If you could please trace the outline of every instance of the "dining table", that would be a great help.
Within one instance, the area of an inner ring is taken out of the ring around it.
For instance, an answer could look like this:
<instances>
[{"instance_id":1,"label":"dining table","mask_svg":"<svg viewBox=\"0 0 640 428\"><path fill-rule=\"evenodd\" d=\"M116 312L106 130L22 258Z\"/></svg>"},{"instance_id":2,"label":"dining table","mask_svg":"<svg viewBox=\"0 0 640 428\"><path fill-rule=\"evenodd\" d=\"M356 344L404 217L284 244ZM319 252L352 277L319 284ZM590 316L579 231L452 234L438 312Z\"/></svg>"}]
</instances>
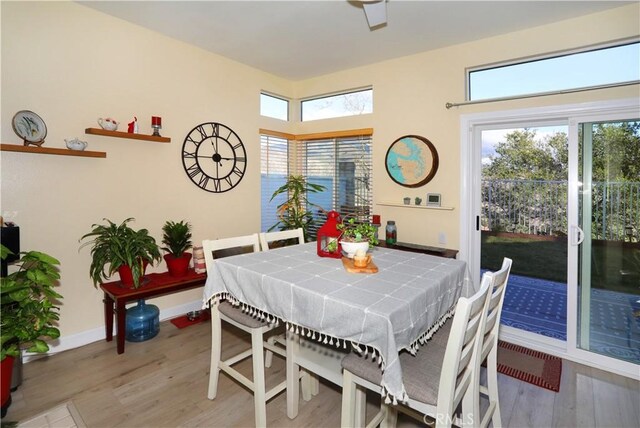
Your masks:
<instances>
[{"instance_id":1,"label":"dining table","mask_svg":"<svg viewBox=\"0 0 640 428\"><path fill-rule=\"evenodd\" d=\"M285 323L288 331L302 337L342 349L352 350L376 359L382 371L381 391L387 400L404 402L408 399L403 381L399 352L405 350L415 354L453 313L459 297L472 295L477 290L472 281L465 261L388 248L374 247L370 250L372 261L379 270L375 273L349 273L340 259L318 256L315 242L217 259L208 269L203 298L203 308L226 299L247 313L271 323ZM288 361L287 374L287 413L291 419L297 414L298 392L297 373L292 373Z\"/></svg>"}]
</instances>

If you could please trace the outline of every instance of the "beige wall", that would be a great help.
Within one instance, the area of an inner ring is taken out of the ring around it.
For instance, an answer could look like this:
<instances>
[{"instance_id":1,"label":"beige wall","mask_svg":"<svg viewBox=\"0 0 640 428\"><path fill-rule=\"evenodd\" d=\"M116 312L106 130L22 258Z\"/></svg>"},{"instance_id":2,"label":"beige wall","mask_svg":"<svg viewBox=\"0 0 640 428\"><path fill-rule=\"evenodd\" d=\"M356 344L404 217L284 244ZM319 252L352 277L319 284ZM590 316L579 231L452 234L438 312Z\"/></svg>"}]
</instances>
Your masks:
<instances>
[{"instance_id":1,"label":"beige wall","mask_svg":"<svg viewBox=\"0 0 640 428\"><path fill-rule=\"evenodd\" d=\"M20 144L10 125L15 112L25 109L38 113L48 125L45 147L65 148L64 139L77 137L90 143L88 149L107 152L107 159L98 159L1 152L1 209L7 220L12 219L21 227L22 248L42 250L61 259L61 293L64 297L60 322L63 337L103 326L102 294L92 286L88 276L90 257L88 247L78 253L78 239L104 217L119 222L128 217L135 217L134 227L146 228L160 241L163 221L187 219L193 226L194 241L256 232L260 226L259 128L270 124L259 116L259 93L264 87L276 92L290 92L291 83L71 2L17 3L2 2L2 51L1 142ZM186 177L181 160L181 147L185 136L195 125L208 121L219 121L234 129L244 141L248 159L247 172L237 188L222 194L212 194L198 188ZM121 121L119 130L126 130L126 123L137 115L141 133L151 134L150 122L152 114L163 118L161 134L173 138L170 144L86 135L84 128L97 127L96 118L111 116ZM201 289L153 300L161 309L201 300ZM152 271L167 270L163 262Z\"/></svg>"},{"instance_id":2,"label":"beige wall","mask_svg":"<svg viewBox=\"0 0 640 428\"><path fill-rule=\"evenodd\" d=\"M374 203L391 201L401 203L404 196L425 198L426 193L442 193L442 205L454 207L454 211L442 211L374 205L374 211L382 216L383 225L389 219L397 220L398 240L429 245L438 245L439 232L444 232L448 248L458 248L459 237L460 145L460 115L469 113L640 96L638 86L461 107L448 110L444 107L447 102L462 102L465 98L465 68L582 47L640 35L639 8L637 4L602 13L500 36L353 69L300 82L294 84L295 95L300 98L335 91L340 88L353 88L372 85L374 90L374 113L362 117L321 120L302 124L300 132L311 132L327 128L373 127ZM437 148L441 164L434 179L424 186L416 189L408 189L395 184L387 175L384 164L384 158L389 145L399 137L409 134L426 136Z\"/></svg>"},{"instance_id":3,"label":"beige wall","mask_svg":"<svg viewBox=\"0 0 640 428\"><path fill-rule=\"evenodd\" d=\"M298 133L367 127L374 127L374 202L400 201L403 196L424 196L428 192L442 193L443 204L456 208L450 212L374 206L384 220L396 219L401 240L437 246L439 232L446 233L448 247L458 248L460 114L475 112L638 96L638 86L625 88L448 109L444 103L464 100L464 67L578 47L639 35L638 4L556 24L393 60L299 82L289 82L100 13L80 5L66 2L26 3L2 2L1 142L19 144L10 124L16 110L35 110L49 126L45 147L64 147L63 139L77 137L89 142L89 149L108 152L106 160L1 152L1 211L21 226L23 249L39 249L58 257L62 263L62 337L103 328L101 294L91 286L88 276L89 251L78 252L78 238L104 217L117 221L135 216L135 227L146 227L159 240L163 221L186 219L193 224L195 241L254 232L260 228L259 138L257 131L260 127ZM184 173L180 156L181 143L189 129L204 121L219 121L233 128L245 142L249 161L246 176L235 190L222 194L208 194L191 183ZM374 114L357 117L288 124L259 116L260 89L297 98L369 85L374 87ZM440 155L440 168L433 181L420 189L405 189L392 183L384 170L384 155L390 143L404 134L424 135L434 143ZM120 131L134 115L139 118L142 133L150 133L150 115L163 117L162 135L172 137L172 144L166 144L84 135L84 128L96 126L96 117L112 116L121 121ZM163 311L201 299L200 289L154 300ZM163 263L152 270L166 270Z\"/></svg>"}]
</instances>

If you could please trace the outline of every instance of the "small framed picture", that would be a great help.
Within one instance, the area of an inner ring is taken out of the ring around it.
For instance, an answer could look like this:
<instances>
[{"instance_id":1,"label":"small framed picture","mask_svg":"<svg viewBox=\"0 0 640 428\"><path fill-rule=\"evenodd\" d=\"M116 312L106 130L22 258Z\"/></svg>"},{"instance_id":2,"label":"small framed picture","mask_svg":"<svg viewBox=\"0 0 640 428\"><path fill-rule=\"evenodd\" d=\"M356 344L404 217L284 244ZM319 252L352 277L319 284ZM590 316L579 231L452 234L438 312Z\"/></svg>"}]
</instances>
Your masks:
<instances>
[{"instance_id":1,"label":"small framed picture","mask_svg":"<svg viewBox=\"0 0 640 428\"><path fill-rule=\"evenodd\" d=\"M435 193L429 193L427 194L426 205L429 206L435 206L440 207L441 205L441 194Z\"/></svg>"}]
</instances>

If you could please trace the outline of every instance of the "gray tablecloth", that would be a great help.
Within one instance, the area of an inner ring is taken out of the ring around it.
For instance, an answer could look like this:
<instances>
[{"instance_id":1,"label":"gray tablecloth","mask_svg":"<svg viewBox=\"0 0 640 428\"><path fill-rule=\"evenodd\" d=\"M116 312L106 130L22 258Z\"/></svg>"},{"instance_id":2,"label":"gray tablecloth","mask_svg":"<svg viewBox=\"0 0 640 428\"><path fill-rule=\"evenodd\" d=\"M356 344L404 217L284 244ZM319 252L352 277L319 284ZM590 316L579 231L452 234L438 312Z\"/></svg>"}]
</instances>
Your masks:
<instances>
[{"instance_id":1,"label":"gray tablecloth","mask_svg":"<svg viewBox=\"0 0 640 428\"><path fill-rule=\"evenodd\" d=\"M227 298L256 316L273 321L274 317L305 335L344 346L349 342L355 347L376 357L383 371L382 392L393 400L406 401L398 352L404 349L413 352L436 331L441 323L452 314L459 297L473 295L474 289L463 261L377 247L372 250L373 260L380 272L373 274L347 273L340 259L324 258L317 256L315 242L263 252L246 254L216 260L208 273L203 295L205 307L214 298Z\"/></svg>"}]
</instances>

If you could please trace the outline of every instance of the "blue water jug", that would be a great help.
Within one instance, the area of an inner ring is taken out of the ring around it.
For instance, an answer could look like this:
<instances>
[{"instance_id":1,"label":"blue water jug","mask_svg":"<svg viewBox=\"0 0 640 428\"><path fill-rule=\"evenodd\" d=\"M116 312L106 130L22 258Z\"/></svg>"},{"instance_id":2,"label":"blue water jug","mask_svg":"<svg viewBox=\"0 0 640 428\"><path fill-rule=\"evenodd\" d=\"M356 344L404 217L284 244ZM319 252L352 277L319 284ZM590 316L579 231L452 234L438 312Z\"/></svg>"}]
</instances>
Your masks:
<instances>
[{"instance_id":1,"label":"blue water jug","mask_svg":"<svg viewBox=\"0 0 640 428\"><path fill-rule=\"evenodd\" d=\"M125 337L127 341L134 342L141 342L155 337L159 331L159 310L157 306L153 305L147 305L144 300L139 300L137 305L126 310L126 333Z\"/></svg>"}]
</instances>

